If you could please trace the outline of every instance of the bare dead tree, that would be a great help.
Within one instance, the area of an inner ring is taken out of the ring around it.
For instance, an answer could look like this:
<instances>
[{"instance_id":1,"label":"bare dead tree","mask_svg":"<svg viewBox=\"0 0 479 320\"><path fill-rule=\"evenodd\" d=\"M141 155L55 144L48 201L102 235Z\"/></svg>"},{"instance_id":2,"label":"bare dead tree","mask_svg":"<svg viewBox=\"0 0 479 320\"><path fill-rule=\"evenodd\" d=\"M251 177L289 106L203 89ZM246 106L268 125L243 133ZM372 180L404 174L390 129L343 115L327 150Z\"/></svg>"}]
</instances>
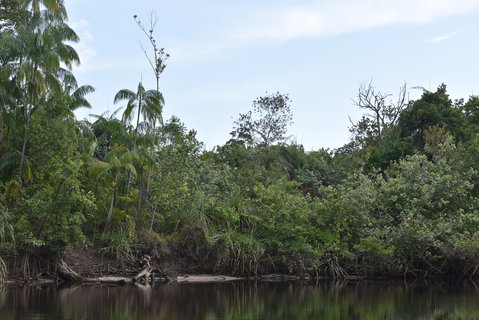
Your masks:
<instances>
[{"instance_id":1,"label":"bare dead tree","mask_svg":"<svg viewBox=\"0 0 479 320\"><path fill-rule=\"evenodd\" d=\"M158 47L154 34L155 29L159 20L155 12L151 10L149 20L149 24L148 28L143 24L138 16L134 14L135 21L139 27L146 36L148 40L152 50L152 55L148 53L148 49L140 42L140 46L151 67L155 77L156 81L156 90L159 95L160 93L160 86L159 88L160 77L166 67L166 60L170 57L169 53L165 52L165 49ZM162 123L162 117L159 118L161 125Z\"/></svg>"},{"instance_id":2,"label":"bare dead tree","mask_svg":"<svg viewBox=\"0 0 479 320\"><path fill-rule=\"evenodd\" d=\"M350 131L354 133L356 140L360 140L364 143L373 139L377 139L381 140L385 137L388 130L392 127L396 125L400 114L408 104L406 83L400 87L397 101L393 102L391 98L392 94L379 92L373 85L371 80L369 83L363 82L359 87L357 99L353 101L356 106L367 111L357 123L353 123L350 118L352 125Z\"/></svg>"},{"instance_id":3,"label":"bare dead tree","mask_svg":"<svg viewBox=\"0 0 479 320\"><path fill-rule=\"evenodd\" d=\"M140 46L152 69L156 82L156 89L157 95L161 97L161 103L163 106L164 102L163 97L160 91L160 77L166 67L166 60L171 56L166 52L164 48L158 46L154 35L155 29L159 20L155 12L151 10L149 18L149 23L148 28L141 22L140 18L135 14L133 17L138 26L146 36L152 51L152 54L140 41ZM146 187L144 187L140 184L139 208L148 203L151 186L151 181L152 169L151 167L147 169ZM148 120L149 126L152 132L151 139L152 145L154 145L157 120L162 127L163 121L162 111L161 113L148 115ZM150 156L153 157L154 147L150 149Z\"/></svg>"}]
</instances>

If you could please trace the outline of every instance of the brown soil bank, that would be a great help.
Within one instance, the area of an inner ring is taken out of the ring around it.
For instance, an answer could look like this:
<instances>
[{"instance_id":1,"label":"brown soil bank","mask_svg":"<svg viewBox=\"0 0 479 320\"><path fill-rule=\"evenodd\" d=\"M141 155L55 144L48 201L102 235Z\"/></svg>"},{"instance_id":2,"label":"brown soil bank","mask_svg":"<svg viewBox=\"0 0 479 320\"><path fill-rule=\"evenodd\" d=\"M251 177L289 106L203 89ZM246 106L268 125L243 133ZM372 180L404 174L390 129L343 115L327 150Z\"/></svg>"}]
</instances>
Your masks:
<instances>
[{"instance_id":1,"label":"brown soil bank","mask_svg":"<svg viewBox=\"0 0 479 320\"><path fill-rule=\"evenodd\" d=\"M126 254L122 251L106 251L102 248L82 245L70 250L63 255L35 254L4 257L8 273L7 278L11 281L19 283L30 282L41 284L57 284L68 282L143 283L176 281L185 282L227 281L236 280L243 277L258 278L269 281L323 278L444 278L448 277L463 278L478 277L477 269L463 261L455 261L451 266L455 269L450 269L445 263L443 269L431 268L419 264L412 268L404 268L399 264L386 261L380 257L355 257L341 260L336 258L327 259L313 267L301 257L283 261L265 261L254 265L247 261L218 259L218 254L215 249L192 241L180 242L170 241L145 242L132 247L135 249Z\"/></svg>"},{"instance_id":2,"label":"brown soil bank","mask_svg":"<svg viewBox=\"0 0 479 320\"><path fill-rule=\"evenodd\" d=\"M159 255L154 258L146 254L133 260L115 259L103 254L97 249L90 247L82 246L71 250L62 256L17 256L7 258L6 265L8 272L7 284L20 284L30 283L40 285L53 285L68 282L100 283L124 284L129 283L152 284L160 282L181 282L186 283L235 281L245 279L245 277L228 275L212 274L198 274L198 272L212 270L209 265L194 265L190 257L176 257L165 252L161 260ZM261 279L272 281L299 280L300 276L275 274L269 274L261 277Z\"/></svg>"}]
</instances>

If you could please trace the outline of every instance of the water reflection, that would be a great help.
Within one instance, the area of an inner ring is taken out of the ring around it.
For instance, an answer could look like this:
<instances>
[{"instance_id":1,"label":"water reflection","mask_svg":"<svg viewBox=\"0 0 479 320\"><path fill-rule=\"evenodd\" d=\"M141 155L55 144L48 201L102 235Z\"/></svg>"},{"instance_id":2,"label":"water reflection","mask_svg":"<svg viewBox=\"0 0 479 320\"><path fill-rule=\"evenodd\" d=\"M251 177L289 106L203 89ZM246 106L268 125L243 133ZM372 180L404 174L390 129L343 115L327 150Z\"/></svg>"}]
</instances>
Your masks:
<instances>
[{"instance_id":1,"label":"water reflection","mask_svg":"<svg viewBox=\"0 0 479 320\"><path fill-rule=\"evenodd\" d=\"M449 283L432 283L339 282L318 284L292 283L242 282L215 284L175 284L150 287L122 286L79 286L63 288L4 288L0 290L0 319L143 319L147 320L178 319L479 319L479 290L473 282L460 282Z\"/></svg>"}]
</instances>

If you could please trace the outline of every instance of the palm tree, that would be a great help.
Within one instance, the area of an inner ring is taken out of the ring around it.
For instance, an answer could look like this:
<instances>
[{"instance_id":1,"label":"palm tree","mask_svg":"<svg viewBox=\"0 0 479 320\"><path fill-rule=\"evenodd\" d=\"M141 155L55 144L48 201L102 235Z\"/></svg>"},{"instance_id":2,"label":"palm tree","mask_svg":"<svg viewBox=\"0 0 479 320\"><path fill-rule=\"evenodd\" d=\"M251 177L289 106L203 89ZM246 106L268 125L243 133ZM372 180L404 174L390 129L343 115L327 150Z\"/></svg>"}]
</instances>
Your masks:
<instances>
[{"instance_id":1,"label":"palm tree","mask_svg":"<svg viewBox=\"0 0 479 320\"><path fill-rule=\"evenodd\" d=\"M147 37L154 55L150 55L145 47L141 46L142 49L151 67L156 80L156 92L160 95L159 83L160 77L166 67L165 61L171 56L163 48L159 48L154 37L154 31L158 21L156 14L153 11L150 16L148 29L141 21L140 18L136 15L133 17L139 27ZM160 117L160 123L162 126L163 122ZM155 126L153 123L153 129Z\"/></svg>"},{"instance_id":2,"label":"palm tree","mask_svg":"<svg viewBox=\"0 0 479 320\"><path fill-rule=\"evenodd\" d=\"M14 82L10 80L11 76L10 70L7 68L0 68L0 152L2 149L2 147L5 143L7 126L5 124L7 119L10 115L12 110L16 109L16 102L15 95L17 87L16 87Z\"/></svg>"},{"instance_id":3,"label":"palm tree","mask_svg":"<svg viewBox=\"0 0 479 320\"><path fill-rule=\"evenodd\" d=\"M90 109L91 105L85 97L96 90L91 85L85 85L79 86L72 72L65 70L61 70L61 74L59 75L62 85L61 92L52 92L48 95L47 100L49 105L53 105L61 114L74 119L74 111L80 108L86 108Z\"/></svg>"},{"instance_id":4,"label":"palm tree","mask_svg":"<svg viewBox=\"0 0 479 320\"><path fill-rule=\"evenodd\" d=\"M127 170L136 177L136 170L133 164L134 160L137 158L137 154L133 151L129 151L124 147L116 144L111 151L106 156L104 161L96 161L93 165L93 170L99 173L100 176L107 175L111 177L113 190L104 231L107 231L110 226L111 219L117 198L119 181L123 170Z\"/></svg>"},{"instance_id":5,"label":"palm tree","mask_svg":"<svg viewBox=\"0 0 479 320\"><path fill-rule=\"evenodd\" d=\"M116 117L120 109L118 109L110 114L108 111L101 115L89 114L97 120L90 125L96 138L98 145L97 149L95 151L94 158L100 160L104 160L108 152L110 152L114 145L127 145L130 143L131 139L125 127Z\"/></svg>"},{"instance_id":6,"label":"palm tree","mask_svg":"<svg viewBox=\"0 0 479 320\"><path fill-rule=\"evenodd\" d=\"M137 134L141 117L152 126L158 121L161 120L162 112L164 101L162 94L155 90L148 90L147 92L140 81L136 93L127 89L120 90L114 97L114 103L124 100L128 100L122 119L123 123L127 124L131 124L136 112L136 118L135 135Z\"/></svg>"},{"instance_id":7,"label":"palm tree","mask_svg":"<svg viewBox=\"0 0 479 320\"><path fill-rule=\"evenodd\" d=\"M24 117L24 132L19 169L20 175L22 175L27 146L31 116L40 103L42 98L47 92L54 93L61 93L61 87L59 78L64 71L61 66L63 64L69 68L75 63L79 64L79 58L77 52L67 42L76 42L80 39L70 27L47 12L41 12L30 16L29 23L18 28L18 36L16 39L16 49L21 53L17 62L16 80L23 91L24 98L22 105Z\"/></svg>"},{"instance_id":8,"label":"palm tree","mask_svg":"<svg viewBox=\"0 0 479 320\"><path fill-rule=\"evenodd\" d=\"M153 129L157 122L161 120L162 107L164 102L163 96L157 90L145 90L141 82L140 81L136 93L127 89L120 90L114 97L114 104L122 100L127 100L127 104L122 117L122 122L129 125L133 120L136 112L136 124L134 132L134 136L132 150L136 150L138 135L138 131L140 124L141 115L145 122L149 124ZM127 185L127 196L129 192L131 181L131 173L129 171Z\"/></svg>"},{"instance_id":9,"label":"palm tree","mask_svg":"<svg viewBox=\"0 0 479 320\"><path fill-rule=\"evenodd\" d=\"M66 9L64 5L64 0L21 0L22 5L24 9L29 10L35 15L40 15L42 6L51 13L59 20L65 21L68 18Z\"/></svg>"}]
</instances>

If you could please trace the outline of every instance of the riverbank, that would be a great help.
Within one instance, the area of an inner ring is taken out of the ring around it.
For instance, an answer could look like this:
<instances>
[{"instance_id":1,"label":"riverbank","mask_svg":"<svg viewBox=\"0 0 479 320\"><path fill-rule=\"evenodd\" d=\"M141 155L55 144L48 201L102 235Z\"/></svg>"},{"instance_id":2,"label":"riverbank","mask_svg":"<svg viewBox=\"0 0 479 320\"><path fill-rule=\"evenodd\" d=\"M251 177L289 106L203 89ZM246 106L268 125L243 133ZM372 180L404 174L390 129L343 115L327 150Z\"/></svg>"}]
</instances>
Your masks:
<instances>
[{"instance_id":1,"label":"riverbank","mask_svg":"<svg viewBox=\"0 0 479 320\"><path fill-rule=\"evenodd\" d=\"M372 267L378 262L361 261L357 258L340 261L336 260L324 262L322 269L292 269L288 272L286 266L279 263L261 267L261 273L251 274L230 271L216 264L210 263L215 259L207 259L199 260L197 255L193 255L188 251L181 251L179 247L172 244L165 244L161 249L139 250L129 259L119 259L104 253L102 249L91 246L82 245L67 251L62 256L34 255L12 256L6 257L5 261L7 272L5 283L11 285L22 285L31 284L40 286L61 285L68 283L76 283L93 284L97 283L121 285L126 284L138 284L142 285L173 282L187 283L227 282L241 280L282 281L341 279L378 279L382 280L403 279L448 279L474 278L477 274L461 275L461 274L441 276L427 270L406 270L402 272L391 269L381 269L382 272L372 272Z\"/></svg>"},{"instance_id":2,"label":"riverbank","mask_svg":"<svg viewBox=\"0 0 479 320\"><path fill-rule=\"evenodd\" d=\"M11 256L6 258L7 277L4 283L12 285L20 285L31 284L43 286L48 285L59 285L67 283L73 283L144 284L167 283L175 282L182 283L192 283L225 282L250 279L270 281L288 281L304 279L308 280L311 278L307 273L302 276L289 274L240 275L229 273L223 274L216 272L212 264L197 264L191 256L180 256L164 251L162 255L157 252L153 255L145 254L139 255L133 259L116 259L102 253L100 249L89 246L80 246L66 252L63 256L41 256L35 255Z\"/></svg>"}]
</instances>

